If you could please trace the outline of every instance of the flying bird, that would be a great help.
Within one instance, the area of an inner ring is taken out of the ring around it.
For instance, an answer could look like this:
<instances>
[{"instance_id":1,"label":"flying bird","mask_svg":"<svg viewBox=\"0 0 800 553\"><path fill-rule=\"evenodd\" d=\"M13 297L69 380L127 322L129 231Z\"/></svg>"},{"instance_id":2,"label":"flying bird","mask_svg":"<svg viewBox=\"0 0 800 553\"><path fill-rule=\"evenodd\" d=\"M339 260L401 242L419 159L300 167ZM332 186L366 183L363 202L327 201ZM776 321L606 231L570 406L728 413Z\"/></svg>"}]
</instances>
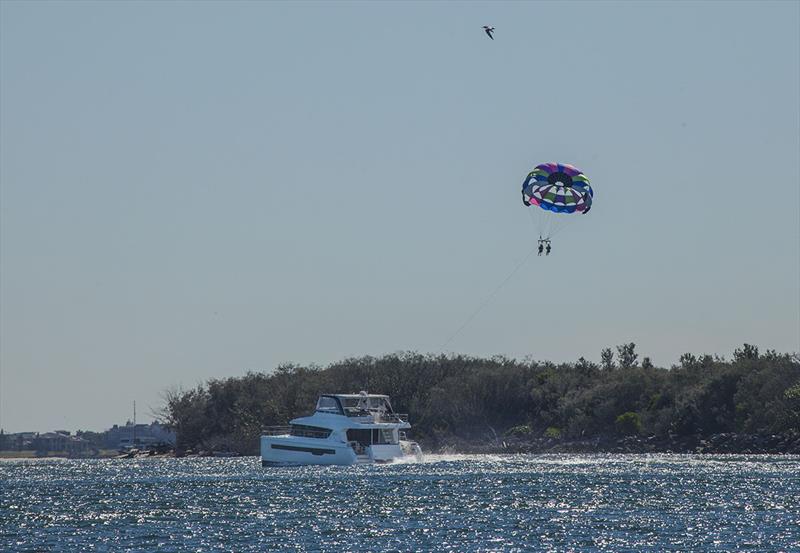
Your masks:
<instances>
[{"instance_id":1,"label":"flying bird","mask_svg":"<svg viewBox=\"0 0 800 553\"><path fill-rule=\"evenodd\" d=\"M492 33L494 32L495 28L492 26L488 26L484 25L483 28L485 32L490 39L494 40L493 37Z\"/></svg>"}]
</instances>

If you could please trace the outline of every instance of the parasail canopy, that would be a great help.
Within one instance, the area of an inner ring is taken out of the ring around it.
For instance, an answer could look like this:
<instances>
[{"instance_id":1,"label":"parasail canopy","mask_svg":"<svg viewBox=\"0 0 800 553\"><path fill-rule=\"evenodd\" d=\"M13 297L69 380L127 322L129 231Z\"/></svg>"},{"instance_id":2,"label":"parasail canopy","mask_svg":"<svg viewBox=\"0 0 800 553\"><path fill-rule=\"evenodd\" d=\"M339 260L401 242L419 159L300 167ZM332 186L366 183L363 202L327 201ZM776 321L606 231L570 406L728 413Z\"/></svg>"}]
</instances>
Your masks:
<instances>
[{"instance_id":1,"label":"parasail canopy","mask_svg":"<svg viewBox=\"0 0 800 553\"><path fill-rule=\"evenodd\" d=\"M535 206L548 211L567 214L574 213L586 214L592 207L593 192L588 179L580 170L570 164L550 163L545 163L536 166L528 175L523 183L522 188L523 203L527 206Z\"/></svg>"}]
</instances>

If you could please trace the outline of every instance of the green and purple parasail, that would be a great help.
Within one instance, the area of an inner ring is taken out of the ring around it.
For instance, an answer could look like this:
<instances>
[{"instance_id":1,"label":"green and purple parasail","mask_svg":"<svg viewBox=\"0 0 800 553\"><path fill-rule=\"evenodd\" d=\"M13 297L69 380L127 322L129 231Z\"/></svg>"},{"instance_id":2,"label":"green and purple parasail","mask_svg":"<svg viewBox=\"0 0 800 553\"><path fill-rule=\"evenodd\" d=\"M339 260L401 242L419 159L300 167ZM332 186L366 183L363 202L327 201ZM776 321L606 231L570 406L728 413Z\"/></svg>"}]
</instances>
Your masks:
<instances>
[{"instance_id":1,"label":"green and purple parasail","mask_svg":"<svg viewBox=\"0 0 800 553\"><path fill-rule=\"evenodd\" d=\"M558 213L570 214L574 213L585 214L592 208L593 192L588 179L578 168L568 164L552 163L545 163L536 166L528 175L523 183L522 188L523 203L527 206L535 206L547 211Z\"/></svg>"}]
</instances>

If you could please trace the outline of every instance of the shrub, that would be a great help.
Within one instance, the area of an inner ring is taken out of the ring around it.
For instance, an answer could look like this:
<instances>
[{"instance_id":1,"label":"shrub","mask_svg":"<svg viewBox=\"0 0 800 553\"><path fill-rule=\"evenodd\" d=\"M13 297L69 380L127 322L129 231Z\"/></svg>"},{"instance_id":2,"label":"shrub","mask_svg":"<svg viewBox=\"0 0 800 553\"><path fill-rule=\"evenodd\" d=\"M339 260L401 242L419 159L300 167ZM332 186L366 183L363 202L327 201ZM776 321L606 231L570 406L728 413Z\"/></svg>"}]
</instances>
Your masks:
<instances>
[{"instance_id":1,"label":"shrub","mask_svg":"<svg viewBox=\"0 0 800 553\"><path fill-rule=\"evenodd\" d=\"M555 439L561 439L561 435L562 435L561 429L554 427L551 426L546 429L545 434L544 432L545 437Z\"/></svg>"},{"instance_id":2,"label":"shrub","mask_svg":"<svg viewBox=\"0 0 800 553\"><path fill-rule=\"evenodd\" d=\"M526 436L531 434L532 430L530 425L521 425L515 426L506 431L505 434L507 436Z\"/></svg>"},{"instance_id":3,"label":"shrub","mask_svg":"<svg viewBox=\"0 0 800 553\"><path fill-rule=\"evenodd\" d=\"M624 435L634 435L640 433L641 429L641 420L639 415L634 412L627 412L617 416L615 423L615 427L618 433Z\"/></svg>"}]
</instances>

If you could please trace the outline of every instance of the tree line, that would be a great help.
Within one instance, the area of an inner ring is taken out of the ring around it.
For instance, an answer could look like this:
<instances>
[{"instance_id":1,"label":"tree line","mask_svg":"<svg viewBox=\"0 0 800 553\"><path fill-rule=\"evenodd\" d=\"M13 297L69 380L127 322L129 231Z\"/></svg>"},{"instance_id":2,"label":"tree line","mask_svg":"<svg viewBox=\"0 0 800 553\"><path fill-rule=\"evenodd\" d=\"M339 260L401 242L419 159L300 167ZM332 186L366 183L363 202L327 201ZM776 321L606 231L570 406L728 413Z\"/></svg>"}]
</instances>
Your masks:
<instances>
[{"instance_id":1,"label":"tree line","mask_svg":"<svg viewBox=\"0 0 800 553\"><path fill-rule=\"evenodd\" d=\"M166 392L159 415L177 434L179 449L233 449L246 454L256 453L262 427L286 424L287 420L311 413L320 393L348 393L362 390L390 395L395 412L410 413L414 438L433 449L452 438L473 440L512 435L576 440L596 436L640 435L651 436L709 436L720 433L773 434L797 434L800 430L800 357L796 354L781 354L771 350L761 353L756 346L745 344L728 360L719 356L685 354L670 368L655 367L647 356L640 361L633 342L602 350L600 365L581 358L576 362L559 364L502 357L479 358L462 355L428 355L412 352L344 359L326 367L285 364L270 372L249 372L241 377L214 379L189 390L173 389Z\"/></svg>"}]
</instances>

